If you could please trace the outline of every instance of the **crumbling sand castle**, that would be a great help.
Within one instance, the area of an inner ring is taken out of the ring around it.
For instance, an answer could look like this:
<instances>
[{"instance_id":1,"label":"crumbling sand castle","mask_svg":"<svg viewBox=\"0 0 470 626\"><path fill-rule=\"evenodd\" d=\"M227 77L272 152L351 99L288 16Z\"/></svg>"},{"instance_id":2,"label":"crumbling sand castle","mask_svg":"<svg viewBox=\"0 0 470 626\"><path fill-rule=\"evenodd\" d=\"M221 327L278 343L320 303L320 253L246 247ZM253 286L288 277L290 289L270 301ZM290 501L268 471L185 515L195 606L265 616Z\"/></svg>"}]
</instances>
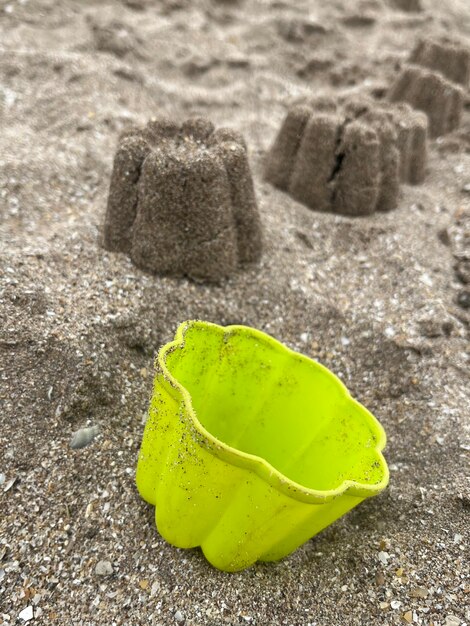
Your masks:
<instances>
[{"instance_id":1,"label":"crumbling sand castle","mask_svg":"<svg viewBox=\"0 0 470 626\"><path fill-rule=\"evenodd\" d=\"M424 111L429 116L429 129L431 137L437 137L452 131L460 125L462 116L465 97L465 91L468 87L470 76L470 50L459 43L446 38L435 38L420 41L410 55L408 64L404 67L390 91L388 97L391 102L407 102L416 109Z\"/></svg>"},{"instance_id":2,"label":"crumbling sand castle","mask_svg":"<svg viewBox=\"0 0 470 626\"><path fill-rule=\"evenodd\" d=\"M384 140L386 136L386 129L390 123L395 131L393 146L397 148L399 153L399 181L413 185L422 183L425 177L428 151L428 120L426 114L415 110L409 105L405 103L392 104L384 102L379 103L367 97L356 97L347 99L342 103L347 116L374 122ZM386 142L383 148L385 155L388 149Z\"/></svg>"},{"instance_id":3,"label":"crumbling sand castle","mask_svg":"<svg viewBox=\"0 0 470 626\"><path fill-rule=\"evenodd\" d=\"M232 274L240 264L259 260L262 249L261 227L245 143L240 134L228 129L215 130L212 124L204 118L194 118L181 125L166 119L153 120L143 128L133 128L121 136L115 157L104 227L103 246L109 250L128 253L137 266L152 272L177 276L187 276L199 280L217 281Z\"/></svg>"},{"instance_id":4,"label":"crumbling sand castle","mask_svg":"<svg viewBox=\"0 0 470 626\"><path fill-rule=\"evenodd\" d=\"M345 101L340 107L333 101L317 100L307 105L296 105L289 111L267 159L265 178L275 186L288 192L292 197L313 209L321 211L330 211L347 215L367 215L377 211L389 211L397 206L400 182L420 183L424 178L427 150L427 123L426 116L406 106L378 105L372 100L361 98Z\"/></svg>"}]
</instances>

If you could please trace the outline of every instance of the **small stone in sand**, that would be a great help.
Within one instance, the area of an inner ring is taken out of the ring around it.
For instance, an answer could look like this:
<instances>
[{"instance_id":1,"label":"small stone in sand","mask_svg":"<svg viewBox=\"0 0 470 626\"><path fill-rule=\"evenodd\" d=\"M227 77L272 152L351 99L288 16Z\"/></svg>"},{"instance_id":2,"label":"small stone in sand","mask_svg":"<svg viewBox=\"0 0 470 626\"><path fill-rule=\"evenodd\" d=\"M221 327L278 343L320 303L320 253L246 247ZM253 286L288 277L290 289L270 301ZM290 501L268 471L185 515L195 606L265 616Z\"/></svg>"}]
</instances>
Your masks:
<instances>
[{"instance_id":1,"label":"small stone in sand","mask_svg":"<svg viewBox=\"0 0 470 626\"><path fill-rule=\"evenodd\" d=\"M73 434L70 444L71 449L80 449L85 447L89 445L94 439L99 432L99 426L95 425L93 426L84 428L77 431Z\"/></svg>"},{"instance_id":2,"label":"small stone in sand","mask_svg":"<svg viewBox=\"0 0 470 626\"><path fill-rule=\"evenodd\" d=\"M33 606L30 605L26 607L18 614L18 619L25 621L30 621L34 616Z\"/></svg>"},{"instance_id":3,"label":"small stone in sand","mask_svg":"<svg viewBox=\"0 0 470 626\"><path fill-rule=\"evenodd\" d=\"M109 561L105 560L102 560L97 563L95 567L95 574L99 576L109 576L113 574L113 569L112 565Z\"/></svg>"},{"instance_id":4,"label":"small stone in sand","mask_svg":"<svg viewBox=\"0 0 470 626\"><path fill-rule=\"evenodd\" d=\"M380 553L379 551L378 557L381 563L387 566L390 556L387 552L383 551L381 551Z\"/></svg>"},{"instance_id":5,"label":"small stone in sand","mask_svg":"<svg viewBox=\"0 0 470 626\"><path fill-rule=\"evenodd\" d=\"M410 597L415 598L424 599L428 597L429 593L429 592L426 588L422 587L415 587L410 590L409 595Z\"/></svg>"}]
</instances>

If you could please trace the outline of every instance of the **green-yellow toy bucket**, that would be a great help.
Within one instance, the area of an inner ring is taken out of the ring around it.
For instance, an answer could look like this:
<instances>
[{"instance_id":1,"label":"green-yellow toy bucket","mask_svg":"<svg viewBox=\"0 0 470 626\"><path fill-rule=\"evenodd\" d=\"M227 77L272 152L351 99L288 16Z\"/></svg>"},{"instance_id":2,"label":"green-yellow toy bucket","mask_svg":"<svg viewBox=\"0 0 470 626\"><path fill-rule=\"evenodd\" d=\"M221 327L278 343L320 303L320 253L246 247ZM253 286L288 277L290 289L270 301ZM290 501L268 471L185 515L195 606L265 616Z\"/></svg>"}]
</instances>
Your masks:
<instances>
[{"instance_id":1,"label":"green-yellow toy bucket","mask_svg":"<svg viewBox=\"0 0 470 626\"><path fill-rule=\"evenodd\" d=\"M181 548L201 547L209 563L222 570L233 571L244 569L259 560L272 562L285 556L366 498L378 494L388 484L388 468L382 453L386 440L385 432L373 415L352 398L338 378L318 363L289 349L261 331L242 326L223 327L202 321L188 321L179 327L174 341L163 346L157 356L155 386L138 461L136 483L141 496L155 507L157 531L170 543Z\"/></svg>"}]
</instances>

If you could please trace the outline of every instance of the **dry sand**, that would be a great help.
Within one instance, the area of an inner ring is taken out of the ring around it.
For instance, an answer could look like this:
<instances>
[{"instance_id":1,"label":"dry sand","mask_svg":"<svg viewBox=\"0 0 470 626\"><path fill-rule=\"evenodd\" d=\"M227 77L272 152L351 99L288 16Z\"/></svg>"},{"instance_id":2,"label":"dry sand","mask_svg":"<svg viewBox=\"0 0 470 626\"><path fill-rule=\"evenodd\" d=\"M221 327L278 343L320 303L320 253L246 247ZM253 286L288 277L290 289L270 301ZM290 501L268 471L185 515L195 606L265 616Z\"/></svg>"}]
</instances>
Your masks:
<instances>
[{"instance_id":1,"label":"dry sand","mask_svg":"<svg viewBox=\"0 0 470 626\"><path fill-rule=\"evenodd\" d=\"M262 181L263 161L288 107L298 98L366 90L382 95L419 37L442 32L470 39L469 0L422 0L423 12L402 12L383 1L157 0L2 0L0 8L0 212L1 216L0 315L0 623L80 625L314 625L318 626L415 624L456 626L469 623L469 361L469 272L470 178L470 103L467 99L462 128L431 143L427 177L423 186L403 186L397 210L356 219L314 212ZM140 500L134 485L134 471L152 379L152 358L161 343L169 340L181 320L197 317L224 324L238 322L256 326L330 367L383 423L390 439L386 451L391 470L390 487L380 496L365 503L280 563L257 565L244 572L228 575L210 568L199 550L182 551L167 545L155 531L152 508ZM248 145L265 237L265 251L260 266L238 274L220 286L203 286L184 279L158 278L136 269L125 255L104 251L98 244L118 132L159 112L181 119L196 113L243 132ZM98 424L102 433L83 450L69 447L74 430Z\"/></svg>"}]
</instances>

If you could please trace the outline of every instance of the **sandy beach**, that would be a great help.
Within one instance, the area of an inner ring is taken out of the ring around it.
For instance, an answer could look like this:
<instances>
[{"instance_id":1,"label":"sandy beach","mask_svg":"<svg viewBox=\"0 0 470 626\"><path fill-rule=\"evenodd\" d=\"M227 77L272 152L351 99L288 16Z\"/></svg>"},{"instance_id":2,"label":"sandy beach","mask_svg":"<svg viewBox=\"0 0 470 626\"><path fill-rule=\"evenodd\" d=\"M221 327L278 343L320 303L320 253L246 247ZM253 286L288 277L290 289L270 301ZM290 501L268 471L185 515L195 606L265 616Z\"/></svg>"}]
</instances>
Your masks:
<instances>
[{"instance_id":1,"label":"sandy beach","mask_svg":"<svg viewBox=\"0 0 470 626\"><path fill-rule=\"evenodd\" d=\"M402 10L411 3L380 0L252 0L0 0L0 624L207 626L390 626L395 625L460 626L470 625L470 492L468 455L470 448L470 96L467 88L461 125L451 132L430 140L425 180L419 185L401 184L397 209L357 218L312 210L263 179L266 157L289 107L314 95L337 98L364 94L382 100L419 38L445 34L470 44L470 6L467 0L421 0L417 11ZM389 440L384 452L390 469L390 485L379 497L369 499L282 561L257 564L245 571L229 574L210 567L199 549L183 550L170 546L156 532L153 509L140 498L135 486L135 468L152 388L154 356L161 345L171 340L180 322L192 319L256 327L331 369L384 426ZM114 155L120 133L161 114L182 121L197 114L240 132L246 141L263 233L264 249L260 262L239 269L217 285L139 270L126 255L103 249L101 242ZM100 432L89 446L75 451L69 444L75 431L94 424Z\"/></svg>"}]
</instances>

